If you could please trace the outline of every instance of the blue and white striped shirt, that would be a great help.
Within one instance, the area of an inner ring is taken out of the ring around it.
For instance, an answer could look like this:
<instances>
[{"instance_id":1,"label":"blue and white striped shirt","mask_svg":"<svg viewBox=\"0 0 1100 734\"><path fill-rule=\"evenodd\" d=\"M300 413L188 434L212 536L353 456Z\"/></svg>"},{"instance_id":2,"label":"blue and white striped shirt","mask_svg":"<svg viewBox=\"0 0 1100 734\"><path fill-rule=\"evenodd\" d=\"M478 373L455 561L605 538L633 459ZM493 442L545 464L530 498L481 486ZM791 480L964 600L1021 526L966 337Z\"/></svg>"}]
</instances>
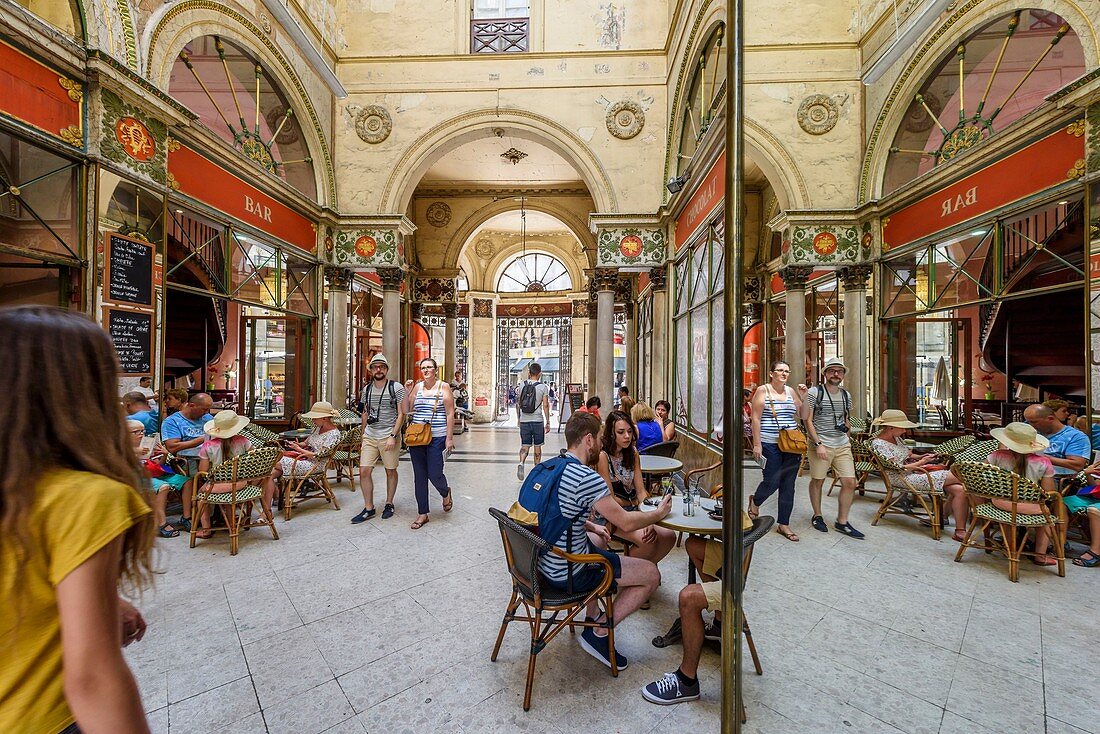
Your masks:
<instances>
[{"instance_id":1,"label":"blue and white striped shirt","mask_svg":"<svg viewBox=\"0 0 1100 734\"><path fill-rule=\"evenodd\" d=\"M760 421L760 443L778 444L780 429L789 429L798 427L796 408L791 388L786 387L781 398L768 384L764 384L765 402Z\"/></svg>"},{"instance_id":2,"label":"blue and white striped shirt","mask_svg":"<svg viewBox=\"0 0 1100 734\"><path fill-rule=\"evenodd\" d=\"M563 536L558 545L562 550L577 554L590 552L590 545L585 525L594 503L610 491L608 485L600 475L590 467L579 464L571 463L565 469L558 488L558 498L561 514L567 518L574 518L571 535ZM568 580L568 561L554 554L548 553L539 558L539 569L544 576L555 582L564 583ZM570 540L569 547L565 547L567 536Z\"/></svg>"},{"instance_id":3,"label":"blue and white striped shirt","mask_svg":"<svg viewBox=\"0 0 1100 734\"><path fill-rule=\"evenodd\" d=\"M415 399L412 414L412 422L424 424L431 423L432 438L445 437L447 432L447 415L443 397L443 383L438 381L434 390L426 391L422 381L415 386Z\"/></svg>"}]
</instances>

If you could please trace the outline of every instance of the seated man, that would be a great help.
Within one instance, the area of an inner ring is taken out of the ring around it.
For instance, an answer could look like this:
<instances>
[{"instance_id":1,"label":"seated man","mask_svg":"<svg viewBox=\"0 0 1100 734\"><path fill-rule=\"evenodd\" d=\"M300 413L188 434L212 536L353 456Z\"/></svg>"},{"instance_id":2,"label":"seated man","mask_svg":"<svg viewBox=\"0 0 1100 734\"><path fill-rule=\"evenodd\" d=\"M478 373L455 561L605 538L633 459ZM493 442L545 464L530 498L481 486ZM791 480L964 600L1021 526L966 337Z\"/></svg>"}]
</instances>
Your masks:
<instances>
[{"instance_id":1,"label":"seated man","mask_svg":"<svg viewBox=\"0 0 1100 734\"><path fill-rule=\"evenodd\" d=\"M154 435L159 429L159 417L151 408L147 397L139 391L132 391L122 395L122 400L128 419L140 422L144 430L144 435L149 436Z\"/></svg>"},{"instance_id":2,"label":"seated man","mask_svg":"<svg viewBox=\"0 0 1100 734\"><path fill-rule=\"evenodd\" d=\"M212 405L212 398L207 393L197 393L186 402L177 413L170 415L164 422L161 428L162 443L167 450L185 463L187 475L193 475L197 469L199 457L199 449L206 439L204 428L206 422L214 419L209 412ZM192 483L188 483L187 487L183 490L183 515L178 527L185 530L190 530Z\"/></svg>"},{"instance_id":3,"label":"seated man","mask_svg":"<svg viewBox=\"0 0 1100 734\"><path fill-rule=\"evenodd\" d=\"M1056 481L1067 479L1083 469L1090 463L1092 448L1089 436L1071 426L1063 425L1053 409L1044 404L1032 404L1025 409L1023 419L1049 440L1049 445L1045 452L1045 456L1050 459L1054 467Z\"/></svg>"},{"instance_id":4,"label":"seated man","mask_svg":"<svg viewBox=\"0 0 1100 734\"><path fill-rule=\"evenodd\" d=\"M618 588L614 604L614 620L616 627L647 600L660 581L659 571L653 562L639 558L621 557L600 547L606 540L606 529L599 535L586 532L596 529L587 521L593 509L616 527L629 532L654 525L668 515L671 508L671 497L667 495L653 512L628 512L616 502L605 481L592 467L600 455L602 423L595 416L577 411L568 421L565 432L569 453L581 463L569 463L562 476L557 493L563 517L574 518L570 545L561 549L573 554L598 553L610 560ZM550 586L566 590L570 581L570 564L558 555L546 554L539 558L539 569ZM586 627L580 638L582 648L602 663L612 667L606 629ZM572 590L579 592L589 591L599 585L604 573L601 566L587 565L572 569ZM597 621L604 615L595 601L587 609L587 619ZM616 663L619 670L627 668L628 660L616 651Z\"/></svg>"}]
</instances>

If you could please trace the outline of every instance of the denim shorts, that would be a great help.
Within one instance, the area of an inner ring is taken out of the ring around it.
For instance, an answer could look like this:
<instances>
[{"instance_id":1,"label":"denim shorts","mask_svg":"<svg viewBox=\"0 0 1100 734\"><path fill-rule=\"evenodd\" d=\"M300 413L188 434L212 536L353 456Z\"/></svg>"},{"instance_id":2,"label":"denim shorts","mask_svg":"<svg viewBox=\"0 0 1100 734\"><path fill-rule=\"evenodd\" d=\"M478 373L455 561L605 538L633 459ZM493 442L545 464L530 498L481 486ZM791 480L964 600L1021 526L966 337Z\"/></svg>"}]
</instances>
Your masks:
<instances>
[{"instance_id":1,"label":"denim shorts","mask_svg":"<svg viewBox=\"0 0 1100 734\"><path fill-rule=\"evenodd\" d=\"M586 593L597 587L602 582L604 575L604 569L602 565L592 564L585 564L573 570L572 583L572 591L576 593ZM619 554L590 545L588 552L598 554L605 557L611 564L613 571L613 578L617 580L622 577L621 560ZM569 590L568 581L558 583L549 579L544 579L545 583L554 588L561 590Z\"/></svg>"},{"instance_id":2,"label":"denim shorts","mask_svg":"<svg viewBox=\"0 0 1100 734\"><path fill-rule=\"evenodd\" d=\"M538 421L528 421L519 423L520 436L522 445L541 446L544 444L545 436L545 426L541 419Z\"/></svg>"}]
</instances>

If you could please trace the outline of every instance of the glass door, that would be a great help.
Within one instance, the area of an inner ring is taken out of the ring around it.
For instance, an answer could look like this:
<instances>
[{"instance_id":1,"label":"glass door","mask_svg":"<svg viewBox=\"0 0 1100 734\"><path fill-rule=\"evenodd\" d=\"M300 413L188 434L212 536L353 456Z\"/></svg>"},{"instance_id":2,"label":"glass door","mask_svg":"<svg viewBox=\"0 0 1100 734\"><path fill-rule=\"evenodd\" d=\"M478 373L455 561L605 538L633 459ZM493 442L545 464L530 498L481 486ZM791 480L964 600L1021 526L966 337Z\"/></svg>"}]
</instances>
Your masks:
<instances>
[{"instance_id":1,"label":"glass door","mask_svg":"<svg viewBox=\"0 0 1100 734\"><path fill-rule=\"evenodd\" d=\"M900 408L925 428L935 430L955 430L970 424L972 386L965 371L972 363L971 326L969 318L928 318L908 317L885 322L886 362L884 366L885 408Z\"/></svg>"},{"instance_id":2,"label":"glass door","mask_svg":"<svg viewBox=\"0 0 1100 734\"><path fill-rule=\"evenodd\" d=\"M302 407L309 397L303 391L308 388L308 323L296 317L242 315L240 334L242 362L240 413L258 422L286 422L295 414L306 409Z\"/></svg>"}]
</instances>

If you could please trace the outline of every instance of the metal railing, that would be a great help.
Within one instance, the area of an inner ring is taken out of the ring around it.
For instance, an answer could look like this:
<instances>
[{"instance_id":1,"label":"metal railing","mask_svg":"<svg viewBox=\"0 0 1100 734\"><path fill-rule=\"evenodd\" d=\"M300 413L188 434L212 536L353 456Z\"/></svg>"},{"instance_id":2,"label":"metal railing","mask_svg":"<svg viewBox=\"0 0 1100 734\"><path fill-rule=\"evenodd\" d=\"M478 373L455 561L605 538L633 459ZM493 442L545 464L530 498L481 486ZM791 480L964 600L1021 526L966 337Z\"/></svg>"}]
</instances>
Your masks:
<instances>
[{"instance_id":1,"label":"metal railing","mask_svg":"<svg viewBox=\"0 0 1100 734\"><path fill-rule=\"evenodd\" d=\"M528 51L530 23L529 18L496 18L492 19L472 19L471 24L471 54L489 54L520 53Z\"/></svg>"}]
</instances>

